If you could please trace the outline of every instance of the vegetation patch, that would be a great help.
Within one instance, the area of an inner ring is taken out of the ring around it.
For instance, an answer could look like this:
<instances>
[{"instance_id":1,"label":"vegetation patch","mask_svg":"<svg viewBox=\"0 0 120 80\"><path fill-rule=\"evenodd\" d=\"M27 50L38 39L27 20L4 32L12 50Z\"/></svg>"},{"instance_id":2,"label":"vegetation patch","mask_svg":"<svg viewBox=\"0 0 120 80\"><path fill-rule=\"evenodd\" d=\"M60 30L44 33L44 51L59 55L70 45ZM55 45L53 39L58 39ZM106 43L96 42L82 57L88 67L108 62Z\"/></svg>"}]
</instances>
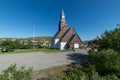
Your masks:
<instances>
[{"instance_id":1,"label":"vegetation patch","mask_svg":"<svg viewBox=\"0 0 120 80\"><path fill-rule=\"evenodd\" d=\"M63 71L67 69L67 65L60 65L62 66L58 66L50 68L37 71L34 71L33 76L33 80L47 80L49 78L54 78L52 77L63 75L65 73Z\"/></svg>"},{"instance_id":2,"label":"vegetation patch","mask_svg":"<svg viewBox=\"0 0 120 80\"><path fill-rule=\"evenodd\" d=\"M54 53L59 52L66 52L66 50L61 51L61 50L54 49L48 48L42 48L38 49L17 49L11 52L0 52L2 54L11 54L15 53L13 54L18 53L25 53L38 52L50 52Z\"/></svg>"},{"instance_id":3,"label":"vegetation patch","mask_svg":"<svg viewBox=\"0 0 120 80\"><path fill-rule=\"evenodd\" d=\"M32 80L32 75L33 69L31 68L26 69L24 66L20 66L22 67L18 68L15 63L14 65L12 65L8 68L3 71L1 75L0 73L0 80Z\"/></svg>"}]
</instances>

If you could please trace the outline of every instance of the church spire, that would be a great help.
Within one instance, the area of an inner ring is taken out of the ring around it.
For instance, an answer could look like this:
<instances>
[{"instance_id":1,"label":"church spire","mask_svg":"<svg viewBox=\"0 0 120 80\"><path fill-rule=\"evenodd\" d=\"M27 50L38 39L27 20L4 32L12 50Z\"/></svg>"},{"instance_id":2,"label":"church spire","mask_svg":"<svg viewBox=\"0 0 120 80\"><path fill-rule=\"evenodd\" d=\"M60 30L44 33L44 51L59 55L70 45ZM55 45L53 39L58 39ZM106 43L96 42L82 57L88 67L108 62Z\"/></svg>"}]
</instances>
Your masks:
<instances>
[{"instance_id":1,"label":"church spire","mask_svg":"<svg viewBox=\"0 0 120 80\"><path fill-rule=\"evenodd\" d=\"M65 14L63 10L62 11L62 12L60 16L59 28L59 32L62 28L63 30L63 26L64 28L66 24L67 25L65 17Z\"/></svg>"},{"instance_id":2,"label":"church spire","mask_svg":"<svg viewBox=\"0 0 120 80\"><path fill-rule=\"evenodd\" d=\"M63 10L62 9L61 18L61 22L66 23L65 16L65 14Z\"/></svg>"}]
</instances>

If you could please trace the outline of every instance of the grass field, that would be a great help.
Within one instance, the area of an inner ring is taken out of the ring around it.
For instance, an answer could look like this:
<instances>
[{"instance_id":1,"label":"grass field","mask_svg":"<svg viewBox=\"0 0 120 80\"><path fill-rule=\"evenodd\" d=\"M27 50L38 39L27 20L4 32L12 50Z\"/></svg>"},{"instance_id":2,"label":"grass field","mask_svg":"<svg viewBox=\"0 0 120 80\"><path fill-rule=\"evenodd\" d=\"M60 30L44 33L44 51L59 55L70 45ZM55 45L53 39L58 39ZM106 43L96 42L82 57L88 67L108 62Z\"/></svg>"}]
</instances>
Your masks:
<instances>
[{"instance_id":1,"label":"grass field","mask_svg":"<svg viewBox=\"0 0 120 80\"><path fill-rule=\"evenodd\" d=\"M54 52L52 53L59 52L65 52L65 50L62 51L60 50L47 48L41 48L39 49L18 49L11 52L0 52L0 54L4 54L15 53L23 53L36 52Z\"/></svg>"}]
</instances>

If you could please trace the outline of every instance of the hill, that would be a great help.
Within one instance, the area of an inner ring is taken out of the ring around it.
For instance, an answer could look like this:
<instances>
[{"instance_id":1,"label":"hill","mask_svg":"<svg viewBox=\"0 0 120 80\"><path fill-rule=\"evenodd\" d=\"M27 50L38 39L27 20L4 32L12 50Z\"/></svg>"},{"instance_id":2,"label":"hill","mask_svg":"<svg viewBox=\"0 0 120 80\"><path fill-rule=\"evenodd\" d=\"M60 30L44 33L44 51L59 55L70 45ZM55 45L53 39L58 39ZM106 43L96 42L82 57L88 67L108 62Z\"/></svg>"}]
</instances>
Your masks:
<instances>
[{"instance_id":1,"label":"hill","mask_svg":"<svg viewBox=\"0 0 120 80\"><path fill-rule=\"evenodd\" d=\"M0 38L0 41L9 40L13 40L11 41L19 40L17 41L22 40L33 40L33 37L29 37L27 38ZM51 40L51 36L37 36L39 37L34 37L36 41L46 40L49 41Z\"/></svg>"}]
</instances>

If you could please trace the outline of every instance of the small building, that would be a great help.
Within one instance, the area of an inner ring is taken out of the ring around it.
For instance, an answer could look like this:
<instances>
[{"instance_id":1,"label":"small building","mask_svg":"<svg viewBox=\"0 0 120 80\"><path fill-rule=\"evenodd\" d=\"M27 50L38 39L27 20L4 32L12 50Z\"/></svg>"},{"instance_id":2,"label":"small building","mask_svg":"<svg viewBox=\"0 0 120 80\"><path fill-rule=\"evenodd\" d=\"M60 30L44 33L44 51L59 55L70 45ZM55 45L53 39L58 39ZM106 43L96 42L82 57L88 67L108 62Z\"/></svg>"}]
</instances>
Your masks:
<instances>
[{"instance_id":1,"label":"small building","mask_svg":"<svg viewBox=\"0 0 120 80\"><path fill-rule=\"evenodd\" d=\"M82 41L77 33L74 28L69 27L66 21L64 12L62 9L62 12L60 16L59 26L58 31L53 37L51 43L51 47L57 49L63 50L70 49L77 49L81 47L82 45Z\"/></svg>"}]
</instances>

